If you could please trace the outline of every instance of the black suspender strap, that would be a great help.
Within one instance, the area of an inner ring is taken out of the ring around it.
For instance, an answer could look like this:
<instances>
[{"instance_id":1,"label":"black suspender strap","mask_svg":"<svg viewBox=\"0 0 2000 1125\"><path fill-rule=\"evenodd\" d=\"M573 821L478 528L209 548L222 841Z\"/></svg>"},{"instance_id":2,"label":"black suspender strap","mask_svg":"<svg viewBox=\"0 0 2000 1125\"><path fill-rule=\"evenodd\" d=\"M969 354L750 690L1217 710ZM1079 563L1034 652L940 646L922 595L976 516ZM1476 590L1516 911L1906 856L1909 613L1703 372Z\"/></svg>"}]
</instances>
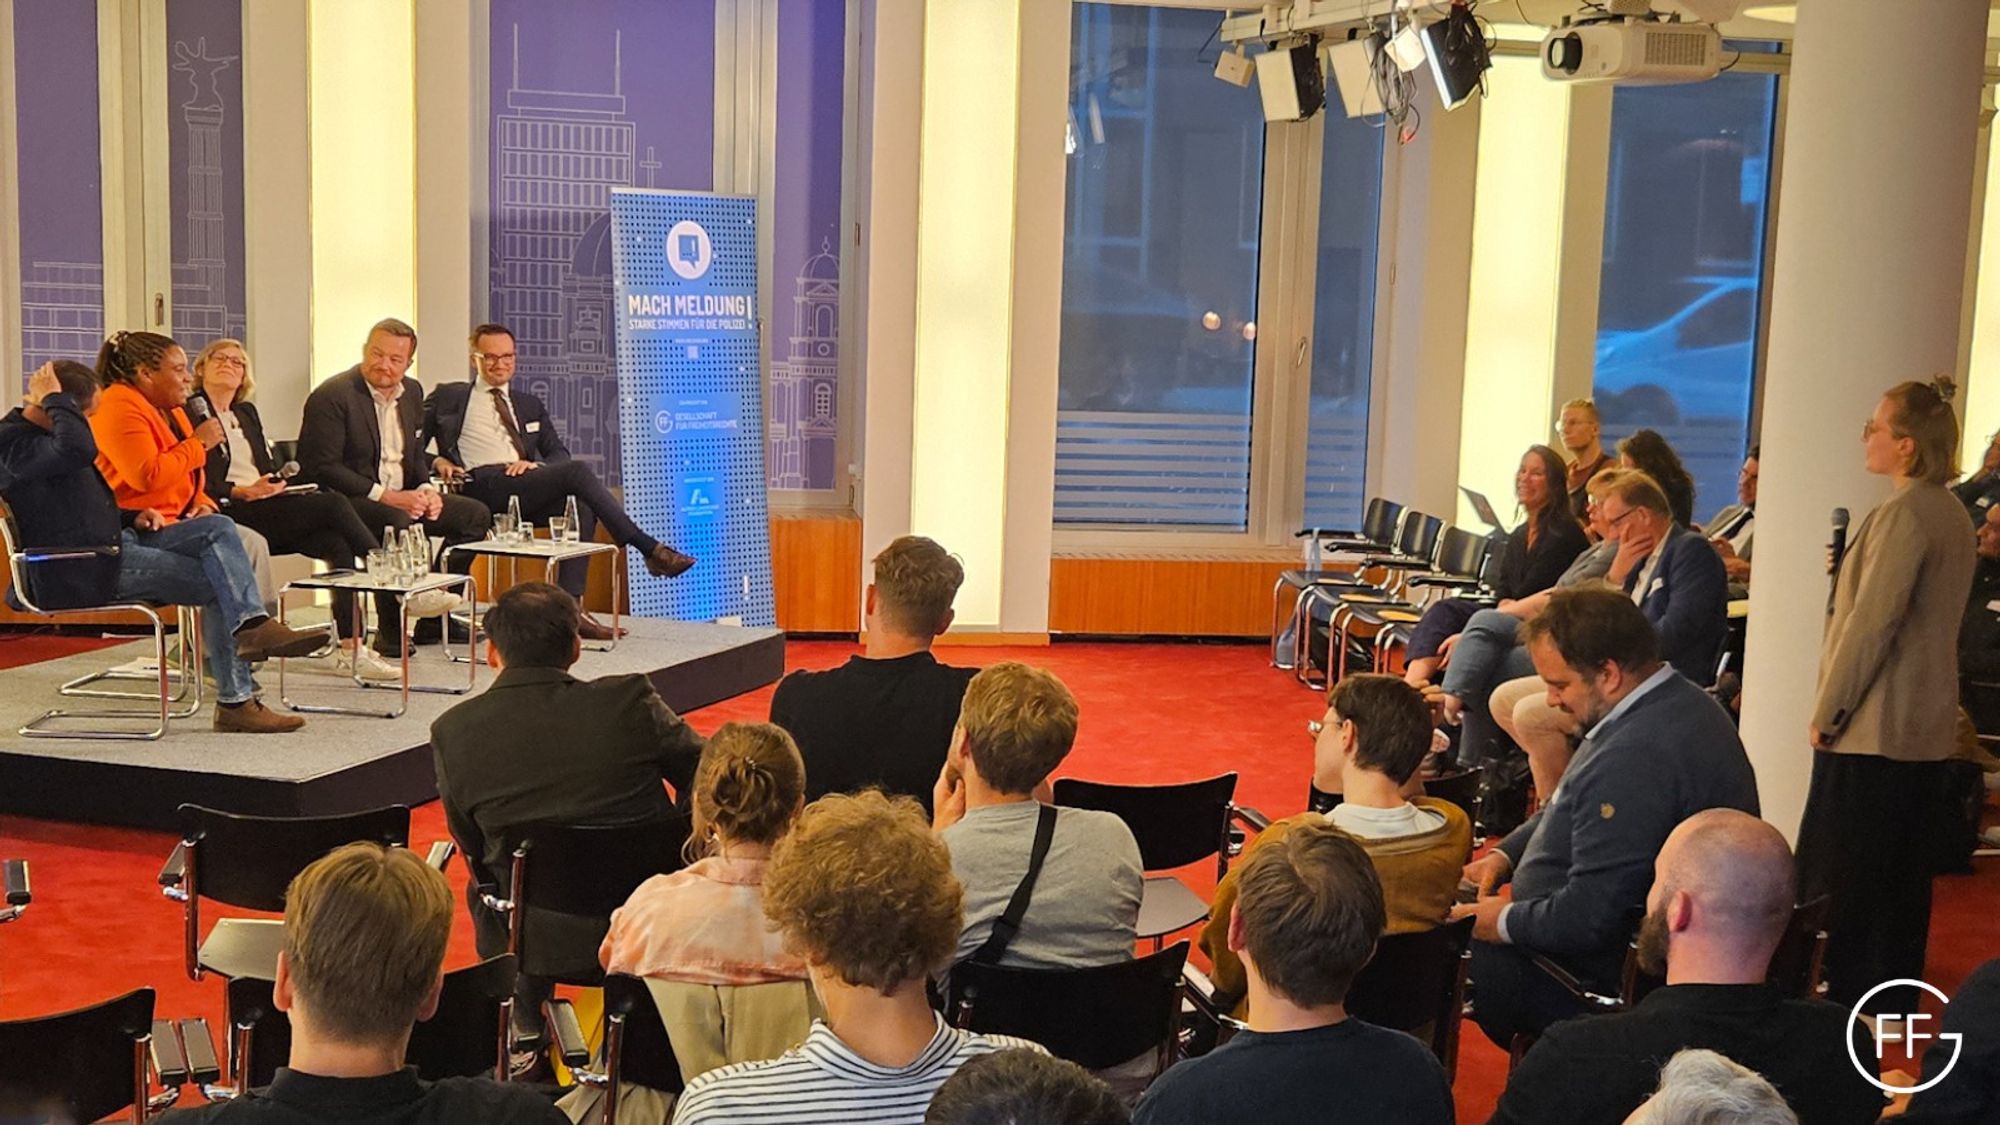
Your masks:
<instances>
[{"instance_id":1,"label":"black suspender strap","mask_svg":"<svg viewBox=\"0 0 2000 1125\"><path fill-rule=\"evenodd\" d=\"M1027 870L988 938L967 960L979 964L996 964L1018 933L1038 877L1051 846L1058 811L1054 806L1043 804L1039 808L1036 832Z\"/></svg>"}]
</instances>

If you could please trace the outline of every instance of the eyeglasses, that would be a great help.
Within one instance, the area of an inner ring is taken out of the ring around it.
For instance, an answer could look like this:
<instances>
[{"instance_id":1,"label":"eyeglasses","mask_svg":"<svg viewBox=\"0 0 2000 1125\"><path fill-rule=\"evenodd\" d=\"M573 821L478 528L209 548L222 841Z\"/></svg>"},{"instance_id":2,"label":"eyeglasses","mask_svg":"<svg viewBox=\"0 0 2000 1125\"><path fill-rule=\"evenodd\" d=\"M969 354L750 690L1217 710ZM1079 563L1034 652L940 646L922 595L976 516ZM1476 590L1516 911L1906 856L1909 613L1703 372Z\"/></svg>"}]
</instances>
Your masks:
<instances>
[{"instance_id":1,"label":"eyeglasses","mask_svg":"<svg viewBox=\"0 0 2000 1125\"><path fill-rule=\"evenodd\" d=\"M1640 510L1636 507L1630 507L1616 515L1612 515L1607 512L1601 512L1608 527L1616 527L1631 515Z\"/></svg>"},{"instance_id":2,"label":"eyeglasses","mask_svg":"<svg viewBox=\"0 0 2000 1125\"><path fill-rule=\"evenodd\" d=\"M226 353L221 353L210 357L207 362L218 366L247 367L247 362L245 358L239 355L234 355Z\"/></svg>"},{"instance_id":3,"label":"eyeglasses","mask_svg":"<svg viewBox=\"0 0 2000 1125\"><path fill-rule=\"evenodd\" d=\"M514 352L493 354L476 352L472 354L474 359L487 366L494 366L504 363L512 362L517 358Z\"/></svg>"}]
</instances>

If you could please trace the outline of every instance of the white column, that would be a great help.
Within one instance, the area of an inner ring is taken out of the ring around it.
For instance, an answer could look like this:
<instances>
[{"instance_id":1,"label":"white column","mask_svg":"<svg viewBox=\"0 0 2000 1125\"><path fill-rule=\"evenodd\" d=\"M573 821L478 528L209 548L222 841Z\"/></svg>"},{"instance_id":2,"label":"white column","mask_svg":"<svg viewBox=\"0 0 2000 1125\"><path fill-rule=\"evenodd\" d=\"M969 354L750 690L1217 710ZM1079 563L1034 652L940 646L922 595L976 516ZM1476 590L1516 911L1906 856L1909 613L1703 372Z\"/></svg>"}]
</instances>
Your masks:
<instances>
[{"instance_id":1,"label":"white column","mask_svg":"<svg viewBox=\"0 0 2000 1125\"><path fill-rule=\"evenodd\" d=\"M1986 5L1976 0L1933 0L1908 18L1887 18L1874 0L1814 0L1799 7L1774 258L1756 554L1745 679L1742 734L1757 770L1764 817L1793 836L1805 803L1811 761L1805 738L1814 698L1828 586L1823 554L1831 508L1844 505L1858 519L1885 496L1886 484L1862 470L1860 428L1884 390L1898 382L1956 368L1985 38Z\"/></svg>"},{"instance_id":2,"label":"white column","mask_svg":"<svg viewBox=\"0 0 2000 1125\"><path fill-rule=\"evenodd\" d=\"M465 377L465 347L461 347L474 323L473 278L484 275L485 258L473 258L474 138L485 130L485 122L474 117L486 108L474 100L473 64L485 60L485 38L471 39L473 19L471 0L427 0L414 8L415 214L415 328L429 341L427 386Z\"/></svg>"},{"instance_id":3,"label":"white column","mask_svg":"<svg viewBox=\"0 0 2000 1125\"><path fill-rule=\"evenodd\" d=\"M311 372L312 231L310 222L309 67L309 21L306 3L254 3L243 6L243 49L245 185L244 199L247 296L247 346L256 368L258 403L269 438L296 438L304 402L314 383Z\"/></svg>"}]
</instances>

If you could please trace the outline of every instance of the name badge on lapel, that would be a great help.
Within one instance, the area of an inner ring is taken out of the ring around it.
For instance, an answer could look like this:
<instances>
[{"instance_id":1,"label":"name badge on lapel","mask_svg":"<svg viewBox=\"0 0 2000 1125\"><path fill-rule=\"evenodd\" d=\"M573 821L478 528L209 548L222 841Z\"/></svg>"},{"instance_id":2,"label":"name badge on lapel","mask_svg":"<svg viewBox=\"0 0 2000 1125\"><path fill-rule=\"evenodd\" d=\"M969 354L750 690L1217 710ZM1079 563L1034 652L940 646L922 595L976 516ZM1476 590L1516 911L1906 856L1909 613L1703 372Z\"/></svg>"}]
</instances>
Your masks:
<instances>
[{"instance_id":1,"label":"name badge on lapel","mask_svg":"<svg viewBox=\"0 0 2000 1125\"><path fill-rule=\"evenodd\" d=\"M538 432L541 427L541 421L529 421L524 428L525 432L530 433Z\"/></svg>"},{"instance_id":2,"label":"name badge on lapel","mask_svg":"<svg viewBox=\"0 0 2000 1125\"><path fill-rule=\"evenodd\" d=\"M1656 577L1652 579L1647 591L1646 597L1650 597L1659 592L1664 586L1664 579L1660 577Z\"/></svg>"}]
</instances>

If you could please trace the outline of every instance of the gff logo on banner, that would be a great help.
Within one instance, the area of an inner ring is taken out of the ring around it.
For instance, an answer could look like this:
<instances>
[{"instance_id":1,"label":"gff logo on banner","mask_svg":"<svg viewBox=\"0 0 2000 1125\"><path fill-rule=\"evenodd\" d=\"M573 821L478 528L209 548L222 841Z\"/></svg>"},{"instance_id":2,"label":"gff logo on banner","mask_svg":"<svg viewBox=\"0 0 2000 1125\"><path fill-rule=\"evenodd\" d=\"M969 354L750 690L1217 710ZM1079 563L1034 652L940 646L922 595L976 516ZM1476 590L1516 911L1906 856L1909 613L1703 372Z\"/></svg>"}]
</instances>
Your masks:
<instances>
[{"instance_id":1,"label":"gff logo on banner","mask_svg":"<svg viewBox=\"0 0 2000 1125\"><path fill-rule=\"evenodd\" d=\"M699 280L707 271L712 261L712 247L708 233L700 224L691 220L681 220L671 228L667 237L667 258L670 268L680 277L687 280Z\"/></svg>"},{"instance_id":2,"label":"gff logo on banner","mask_svg":"<svg viewBox=\"0 0 2000 1125\"><path fill-rule=\"evenodd\" d=\"M1899 1016L1879 1015L1872 1030L1875 1047L1875 1066L1866 1066L1856 1054L1851 1029L1870 1000L1883 991L1900 986L1914 986L1932 995L1943 1005L1949 1001L1943 992L1927 983L1916 979L1903 978L1880 983L1862 996L1851 1012L1848 1024L1847 1048L1851 1063L1867 1081L1891 1095L1908 1095L1926 1090L1945 1080L1962 1056L1963 1034L1958 1032L1926 1032L1919 1026L1932 1018L1927 1014L1915 1012ZM1879 1065L1883 1056L1885 1042L1892 1036L1909 1045L1928 1038L1953 1043L1951 1058L1939 1073L1917 1085L1905 1087L1883 1081L1879 1076Z\"/></svg>"}]
</instances>

